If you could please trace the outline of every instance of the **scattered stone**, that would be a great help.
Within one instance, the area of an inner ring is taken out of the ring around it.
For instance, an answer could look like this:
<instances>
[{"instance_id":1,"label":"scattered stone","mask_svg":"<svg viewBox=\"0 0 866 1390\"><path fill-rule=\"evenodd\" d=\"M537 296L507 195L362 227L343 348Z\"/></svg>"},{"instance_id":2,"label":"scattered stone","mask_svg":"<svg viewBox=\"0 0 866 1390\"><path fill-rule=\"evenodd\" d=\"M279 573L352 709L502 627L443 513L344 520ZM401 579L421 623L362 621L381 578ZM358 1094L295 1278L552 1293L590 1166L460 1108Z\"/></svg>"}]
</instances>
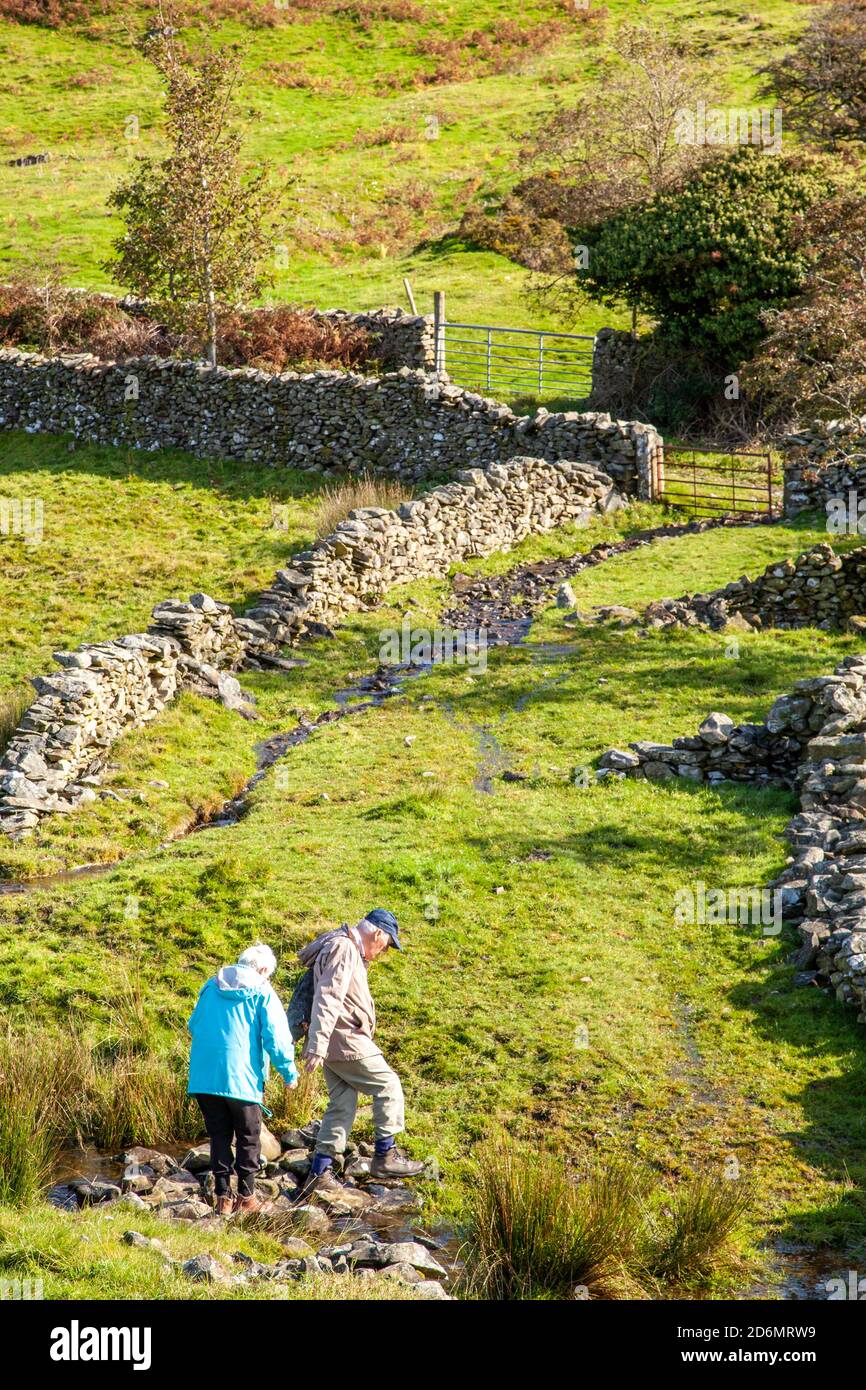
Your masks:
<instances>
[{"instance_id":1,"label":"scattered stone","mask_svg":"<svg viewBox=\"0 0 866 1390\"><path fill-rule=\"evenodd\" d=\"M415 1296L430 1301L453 1301L443 1286L439 1281L431 1280L424 1280L414 1288Z\"/></svg>"},{"instance_id":2,"label":"scattered stone","mask_svg":"<svg viewBox=\"0 0 866 1390\"><path fill-rule=\"evenodd\" d=\"M97 1179L79 1179L68 1184L74 1193L80 1206L94 1205L119 1199L122 1195L121 1189L117 1184Z\"/></svg>"},{"instance_id":3,"label":"scattered stone","mask_svg":"<svg viewBox=\"0 0 866 1390\"><path fill-rule=\"evenodd\" d=\"M186 1277L195 1282L218 1283L227 1283L230 1277L229 1272L210 1254L198 1254L185 1262L182 1266L182 1272Z\"/></svg>"},{"instance_id":4,"label":"scattered stone","mask_svg":"<svg viewBox=\"0 0 866 1390\"><path fill-rule=\"evenodd\" d=\"M324 1233L329 1229L329 1223L328 1218L322 1209L308 1204L293 1207L294 1224L299 1231L305 1231L311 1234Z\"/></svg>"},{"instance_id":5,"label":"scattered stone","mask_svg":"<svg viewBox=\"0 0 866 1390\"><path fill-rule=\"evenodd\" d=\"M411 1264L404 1262L389 1265L376 1271L377 1277L383 1277L393 1279L405 1284L416 1284L422 1282L423 1276Z\"/></svg>"},{"instance_id":6,"label":"scattered stone","mask_svg":"<svg viewBox=\"0 0 866 1390\"><path fill-rule=\"evenodd\" d=\"M288 1258L303 1258L314 1254L315 1252L311 1246L305 1241L298 1237L286 1237L280 1242L285 1253Z\"/></svg>"},{"instance_id":7,"label":"scattered stone","mask_svg":"<svg viewBox=\"0 0 866 1390\"><path fill-rule=\"evenodd\" d=\"M445 1276L447 1272L442 1266L423 1245L414 1241L394 1243L386 1247L388 1254L387 1264L409 1264L419 1271L428 1272Z\"/></svg>"}]
</instances>

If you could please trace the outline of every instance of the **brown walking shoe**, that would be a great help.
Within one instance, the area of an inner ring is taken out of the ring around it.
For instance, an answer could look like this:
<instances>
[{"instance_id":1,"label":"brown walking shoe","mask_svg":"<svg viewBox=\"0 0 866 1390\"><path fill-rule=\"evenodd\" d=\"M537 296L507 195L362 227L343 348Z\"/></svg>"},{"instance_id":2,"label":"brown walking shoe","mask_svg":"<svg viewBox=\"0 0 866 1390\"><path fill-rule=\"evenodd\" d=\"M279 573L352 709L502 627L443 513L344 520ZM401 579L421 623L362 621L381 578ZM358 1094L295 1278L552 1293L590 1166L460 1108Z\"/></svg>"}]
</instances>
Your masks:
<instances>
[{"instance_id":1,"label":"brown walking shoe","mask_svg":"<svg viewBox=\"0 0 866 1390\"><path fill-rule=\"evenodd\" d=\"M384 1155L374 1155L370 1162L370 1174L374 1177L391 1178L414 1177L422 1173L424 1169L424 1162L412 1160L402 1154L396 1146L392 1146Z\"/></svg>"},{"instance_id":2,"label":"brown walking shoe","mask_svg":"<svg viewBox=\"0 0 866 1390\"><path fill-rule=\"evenodd\" d=\"M215 1214L218 1216L228 1216L232 1214L235 1200L230 1193L225 1195L217 1196L215 1202Z\"/></svg>"},{"instance_id":3,"label":"brown walking shoe","mask_svg":"<svg viewBox=\"0 0 866 1390\"><path fill-rule=\"evenodd\" d=\"M238 1196L235 1200L233 1211L235 1215L250 1214L260 1212L263 1208L263 1204L257 1196L253 1195L247 1196Z\"/></svg>"},{"instance_id":4,"label":"brown walking shoe","mask_svg":"<svg viewBox=\"0 0 866 1390\"><path fill-rule=\"evenodd\" d=\"M309 1175L295 1193L292 1200L295 1204L305 1202L316 1192L342 1193L344 1189L334 1175L333 1169L329 1167L317 1175Z\"/></svg>"}]
</instances>

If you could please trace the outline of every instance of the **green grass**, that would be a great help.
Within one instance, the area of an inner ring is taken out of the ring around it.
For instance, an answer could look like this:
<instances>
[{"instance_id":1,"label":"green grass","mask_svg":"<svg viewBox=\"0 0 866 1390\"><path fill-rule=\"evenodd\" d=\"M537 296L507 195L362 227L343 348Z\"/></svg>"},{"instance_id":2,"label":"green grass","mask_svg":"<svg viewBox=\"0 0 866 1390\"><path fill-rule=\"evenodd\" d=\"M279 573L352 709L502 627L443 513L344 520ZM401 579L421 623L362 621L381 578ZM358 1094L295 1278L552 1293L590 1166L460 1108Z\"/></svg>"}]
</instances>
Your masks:
<instances>
[{"instance_id":1,"label":"green grass","mask_svg":"<svg viewBox=\"0 0 866 1390\"><path fill-rule=\"evenodd\" d=\"M227 1271L232 1271L231 1255L237 1251L269 1264L286 1257L278 1242L264 1235L249 1234L235 1225L206 1230L191 1223L166 1221L141 1210L124 1212L96 1207L69 1214L42 1204L24 1211L0 1208L0 1274L5 1280L41 1280L45 1299L75 1300L150 1299L218 1300L351 1300L412 1299L411 1289L392 1281L365 1281L349 1276L311 1278L286 1284L259 1281L240 1286L192 1282L153 1249L132 1248L123 1242L123 1232L130 1229L160 1241L168 1255L181 1262L203 1253L217 1257Z\"/></svg>"},{"instance_id":2,"label":"green grass","mask_svg":"<svg viewBox=\"0 0 866 1390\"><path fill-rule=\"evenodd\" d=\"M626 316L589 304L572 324L528 310L522 296L528 273L498 255L475 250L455 236L463 210L480 190L498 192L515 182L514 158L520 138L557 101L575 101L599 74L598 26L580 24L558 0L532 0L517 13L507 0L454 0L448 5L433 4L422 22L374 21L368 31L336 15L248 34L249 100L258 112L250 129L249 155L295 181L283 202L285 218L274 253L274 298L356 309L405 302L401 279L409 276L420 311L431 312L433 290L444 289L452 319L592 331L603 325L627 326ZM0 193L10 208L0 226L0 261L18 273L53 260L65 267L71 282L112 289L102 267L119 224L106 211L106 195L127 170L131 144L123 137L127 116L137 116L141 133L133 149L144 154L160 148L158 91L152 73L109 20L98 41L79 33L0 24L4 47L4 91L0 96L0 143L9 156L49 150L51 165L0 170ZM710 7L695 0L655 0L651 16L695 37L711 70L707 100L749 102L758 88L754 69L807 22L809 9L790 0L767 0L759 15L747 0L732 0ZM550 47L525 53L517 70L496 75L460 76L444 85L411 87L411 73L435 64L409 51L419 40L448 38L517 21L524 27L553 19L574 26ZM290 64L329 85L325 91L275 86L272 64ZM647 22L649 11L635 0L608 0L608 33L622 20ZM407 137L388 143L369 143L378 133L395 127ZM405 85L390 91L382 81L390 73ZM222 36L236 38L240 30L227 24ZM88 86L75 85L81 72L91 75ZM439 137L426 138L435 116Z\"/></svg>"},{"instance_id":3,"label":"green grass","mask_svg":"<svg viewBox=\"0 0 866 1390\"><path fill-rule=\"evenodd\" d=\"M389 607L347 621L334 640L310 645L308 666L283 678L248 678L260 697L261 727L188 699L117 747L118 778L137 788L148 775L171 783L143 805L108 803L48 826L42 843L4 851L6 872L132 854L107 876L0 901L0 1003L10 1021L76 1022L96 1039L111 1030L112 1005L132 962L139 963L152 1028L165 1047L175 1044L201 979L253 937L271 941L283 961L277 987L287 989L295 948L323 927L357 917L375 903L392 906L404 923L407 953L376 967L382 1046L404 1078L410 1105L410 1149L440 1158L445 1180L427 1187L429 1210L460 1215L474 1146L497 1122L528 1143L562 1153L634 1153L670 1180L737 1159L759 1188L758 1212L745 1253L769 1234L858 1246L864 1239L863 1039L852 1015L816 991L791 989L790 946L742 928L675 924L675 892L685 886L759 886L785 862L780 833L795 804L785 792L632 782L577 788L571 775L610 745L691 731L711 708L755 720L799 677L826 671L857 645L852 637L809 630L740 636L739 659L731 660L721 635L701 632L570 631L554 607L542 613L525 647L491 653L486 675L442 669L410 686L406 697L318 731L259 786L244 821L157 848L173 807L249 771L255 738L327 706L333 689L375 664L380 632L407 611L433 618L445 604L446 584L432 581L392 595ZM578 603L635 602L723 582L826 537L805 525L707 532L620 557L574 580ZM658 515L637 507L631 516L527 542L512 559L566 553ZM493 796L474 790L482 737L493 734L523 783L494 782ZM507 562L498 556L465 568L500 570ZM574 643L561 656L534 642Z\"/></svg>"},{"instance_id":4,"label":"green grass","mask_svg":"<svg viewBox=\"0 0 866 1390\"><path fill-rule=\"evenodd\" d=\"M20 686L30 675L50 667L52 651L145 629L155 602L203 590L242 608L266 584L291 552L313 539L321 481L291 469L201 460L176 452L149 453L91 446L70 447L66 438L0 433L0 497L41 500L45 516L42 543L29 546L22 536L0 536L0 615L0 696Z\"/></svg>"},{"instance_id":5,"label":"green grass","mask_svg":"<svg viewBox=\"0 0 866 1390\"><path fill-rule=\"evenodd\" d=\"M28 895L0 898L0 1006L10 1023L80 1028L96 1047L111 1040L130 972L139 971L148 1035L168 1053L178 1044L200 981L254 937L271 941L282 959L276 985L287 990L296 948L318 930L385 904L398 911L408 950L374 971L382 1046L406 1083L411 1152L441 1160L443 1181L425 1183L426 1218L464 1219L477 1144L498 1126L534 1149L585 1161L626 1154L644 1161L667 1187L736 1162L756 1189L756 1210L739 1252L756 1269L767 1238L830 1244L857 1260L866 1250L864 1040L852 1014L815 990L793 989L789 937L774 942L745 928L677 924L674 895L684 886L763 886L785 861L781 832L796 803L782 791L626 782L578 787L572 776L610 745L689 732L712 709L760 720L776 695L856 649L855 638L810 630L740 635L736 660L718 633L570 630L553 606L540 614L525 647L492 653L486 675L441 669L384 706L320 730L260 784L238 826L163 843L238 788L255 767L254 742L332 704L333 691L376 664L380 632L408 610L433 622L446 604L448 584L430 581L393 594L380 611L347 620L333 640L306 647L307 666L282 677L248 675L262 717L256 725L188 696L115 748L106 784L122 797L49 822L24 845L1 847L0 872L13 877L50 873L91 860L125 860L103 877L54 883ZM423 312L444 288L451 318L591 330L624 318L592 306L569 326L525 310L523 269L462 244L453 234L473 189L509 186L518 137L546 108L584 93L598 59L583 30L530 58L520 72L383 92L381 73L410 74L409 42L515 17L503 0L457 1L419 26L376 22L368 33L333 17L251 36L252 155L297 178L285 210L286 269L277 269L273 297L359 309L399 300L408 274ZM0 694L10 701L54 649L145 627L154 601L203 589L241 606L314 530L317 482L292 472L68 446L62 440L5 435L0 442L3 495L43 499L46 537L39 548L2 538ZM111 289L101 266L116 230L105 197L127 168L124 119L139 116L142 153L160 148L153 76L107 25L101 39L6 25L0 140L6 157L48 148L54 157L45 169L1 169L3 274L60 261L72 283ZM57 1213L38 1205L22 1213L0 1210L0 1268L5 1275L42 1275L48 1297L275 1297L269 1286L227 1292L182 1281L153 1255L121 1244L126 1225L161 1236L179 1258L206 1249L275 1256L265 1237L176 1229L145 1214ZM575 579L579 608L706 590L827 538L806 523L664 540ZM659 0L651 12L701 36L713 73L706 99L745 102L755 95L755 67L809 19L806 5L769 0L758 16L746 1ZM499 572L517 561L565 554L662 518L657 508L635 507L627 516L529 541L514 554L461 565L470 572ZM326 93L275 87L259 70L264 62L298 63L332 84ZM494 738L523 781L475 790L480 755ZM419 138L376 146L362 133L409 125ZM635 0L609 0L611 18L646 19ZM520 22L552 17L553 0L533 0ZM440 121L439 139L423 138L431 113ZM405 220L393 212L408 193L415 205ZM702 1215L681 1213L684 1239ZM74 86L74 74L96 70L89 87ZM314 1292L345 1298L338 1281Z\"/></svg>"}]
</instances>

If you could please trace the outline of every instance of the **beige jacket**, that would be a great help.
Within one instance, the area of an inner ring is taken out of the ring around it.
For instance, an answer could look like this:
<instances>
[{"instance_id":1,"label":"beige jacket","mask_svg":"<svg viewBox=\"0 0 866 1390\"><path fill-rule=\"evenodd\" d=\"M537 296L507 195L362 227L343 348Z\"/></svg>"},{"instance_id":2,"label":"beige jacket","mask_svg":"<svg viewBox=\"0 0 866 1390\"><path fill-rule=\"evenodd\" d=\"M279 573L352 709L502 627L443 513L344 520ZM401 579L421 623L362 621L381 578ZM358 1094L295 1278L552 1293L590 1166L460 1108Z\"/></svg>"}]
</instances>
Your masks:
<instances>
[{"instance_id":1,"label":"beige jacket","mask_svg":"<svg viewBox=\"0 0 866 1390\"><path fill-rule=\"evenodd\" d=\"M315 990L306 1053L334 1061L349 1061L381 1054L373 1039L376 1020L375 1008L368 984L367 964L348 927L344 926L337 930L325 933L300 950L299 959L305 967L313 966Z\"/></svg>"}]
</instances>

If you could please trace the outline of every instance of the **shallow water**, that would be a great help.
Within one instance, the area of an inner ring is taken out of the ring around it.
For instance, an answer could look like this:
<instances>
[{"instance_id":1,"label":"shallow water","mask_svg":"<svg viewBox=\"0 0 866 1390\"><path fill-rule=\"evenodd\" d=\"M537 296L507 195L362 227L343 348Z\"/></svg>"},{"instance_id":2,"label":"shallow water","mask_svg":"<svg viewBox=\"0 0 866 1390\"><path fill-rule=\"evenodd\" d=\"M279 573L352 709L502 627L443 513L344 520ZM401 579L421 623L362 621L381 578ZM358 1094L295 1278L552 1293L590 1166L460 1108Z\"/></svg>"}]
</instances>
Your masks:
<instances>
[{"instance_id":1,"label":"shallow water","mask_svg":"<svg viewBox=\"0 0 866 1390\"><path fill-rule=\"evenodd\" d=\"M434 1252L448 1272L448 1280L453 1279L460 1270L459 1241L451 1228L441 1223L431 1223L431 1229L421 1228L421 1213L386 1211L368 1211L362 1215L331 1218L331 1232L319 1243L326 1245L338 1244L341 1239L369 1235L389 1242L416 1241ZM53 1175L54 1180L46 1195L51 1205L70 1212L78 1210L78 1201L70 1184L79 1179L108 1181L120 1184L124 1167L117 1155L99 1149L93 1145L78 1146L70 1144L61 1151ZM194 1140L184 1144L160 1144L157 1150L180 1162L200 1140ZM104 1204L106 1212L111 1210L111 1202ZM134 1212L129 1212L130 1220L134 1222Z\"/></svg>"}]
</instances>

